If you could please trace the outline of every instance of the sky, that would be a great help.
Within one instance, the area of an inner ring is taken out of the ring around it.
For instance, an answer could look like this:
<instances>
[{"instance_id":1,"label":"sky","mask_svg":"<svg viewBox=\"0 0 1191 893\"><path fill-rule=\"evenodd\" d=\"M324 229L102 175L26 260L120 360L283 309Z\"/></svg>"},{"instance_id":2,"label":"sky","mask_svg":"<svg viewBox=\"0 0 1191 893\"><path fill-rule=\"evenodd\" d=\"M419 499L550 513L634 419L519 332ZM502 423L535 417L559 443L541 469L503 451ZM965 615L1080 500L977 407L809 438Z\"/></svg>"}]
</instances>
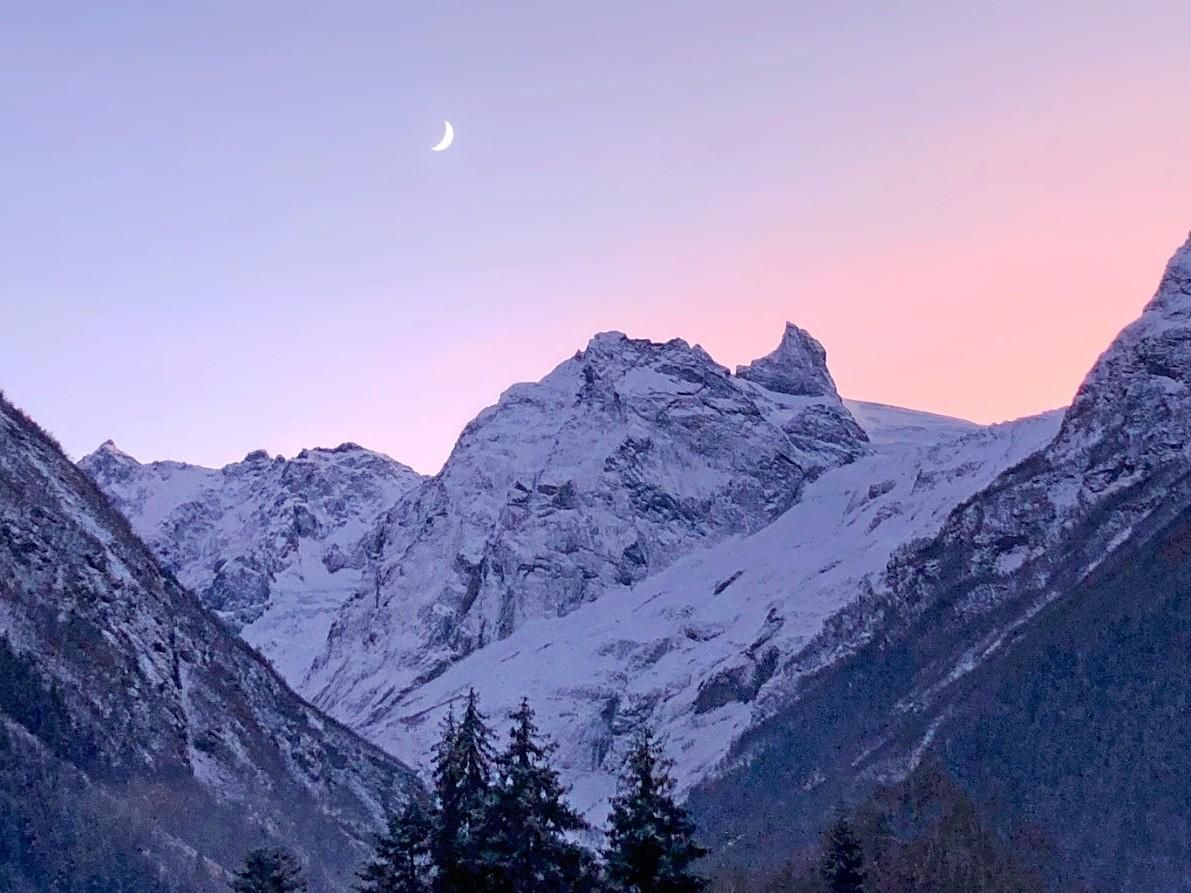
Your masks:
<instances>
[{"instance_id":1,"label":"sky","mask_svg":"<svg viewBox=\"0 0 1191 893\"><path fill-rule=\"evenodd\" d=\"M617 0L594 2L135 2L0 2L0 387L79 456L109 437L133 456L223 465L259 448L291 456L304 447L356 441L431 473L442 464L463 425L514 381L537 380L603 330L697 343L730 368L773 350L788 319L823 341L843 395L994 422L1066 404L1094 359L1152 295L1165 262L1191 229L1191 126L1186 45L1191 9L1185 0L944 2ZM447 118L457 129L453 147L432 153Z\"/></svg>"}]
</instances>

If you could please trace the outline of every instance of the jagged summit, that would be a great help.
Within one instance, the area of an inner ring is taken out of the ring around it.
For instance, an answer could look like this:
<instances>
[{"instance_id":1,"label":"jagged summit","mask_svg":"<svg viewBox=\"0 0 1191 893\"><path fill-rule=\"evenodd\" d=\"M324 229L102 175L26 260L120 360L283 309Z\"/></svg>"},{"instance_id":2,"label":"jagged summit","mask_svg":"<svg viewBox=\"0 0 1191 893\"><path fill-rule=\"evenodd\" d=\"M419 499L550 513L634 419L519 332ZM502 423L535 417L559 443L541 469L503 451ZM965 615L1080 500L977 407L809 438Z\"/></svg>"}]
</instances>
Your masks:
<instances>
[{"instance_id":1,"label":"jagged summit","mask_svg":"<svg viewBox=\"0 0 1191 893\"><path fill-rule=\"evenodd\" d=\"M698 344L692 346L685 339L675 338L662 342L656 342L649 339L632 338L620 331L613 330L598 333L591 338L586 348L576 355L576 359L596 362L609 359L632 357L640 360L660 356L679 356L688 355L693 361L709 365L727 374L728 370L719 364Z\"/></svg>"},{"instance_id":2,"label":"jagged summit","mask_svg":"<svg viewBox=\"0 0 1191 893\"><path fill-rule=\"evenodd\" d=\"M92 477L101 476L106 479L116 482L125 482L142 466L136 459L119 449L112 439L108 439L94 451L81 459L79 463Z\"/></svg>"},{"instance_id":3,"label":"jagged summit","mask_svg":"<svg viewBox=\"0 0 1191 893\"><path fill-rule=\"evenodd\" d=\"M350 441L346 441L334 447L314 447L301 449L295 458L302 459L319 456L324 457L332 457L354 454L364 457L371 457L392 462L397 465L403 465L385 454L372 450Z\"/></svg>"},{"instance_id":4,"label":"jagged summit","mask_svg":"<svg viewBox=\"0 0 1191 893\"><path fill-rule=\"evenodd\" d=\"M1185 326L1191 323L1191 233L1187 241L1177 250L1168 262L1156 293L1144 310L1141 318L1125 331L1152 321L1157 317Z\"/></svg>"},{"instance_id":5,"label":"jagged summit","mask_svg":"<svg viewBox=\"0 0 1191 893\"><path fill-rule=\"evenodd\" d=\"M737 367L736 375L775 392L792 396L818 397L823 396L839 397L836 387L827 367L826 352L821 343L803 329L787 321L780 344L774 351L750 364Z\"/></svg>"},{"instance_id":6,"label":"jagged summit","mask_svg":"<svg viewBox=\"0 0 1191 893\"><path fill-rule=\"evenodd\" d=\"M580 354L594 350L614 350L622 346L627 346L635 344L649 344L654 343L646 339L632 339L624 332L617 330L607 330L594 334L589 340L587 346Z\"/></svg>"},{"instance_id":7,"label":"jagged summit","mask_svg":"<svg viewBox=\"0 0 1191 893\"><path fill-rule=\"evenodd\" d=\"M1191 232L1186 242L1174 253L1166 268L1161 286L1150 306L1167 308L1177 304L1186 312L1191 310Z\"/></svg>"},{"instance_id":8,"label":"jagged summit","mask_svg":"<svg viewBox=\"0 0 1191 893\"><path fill-rule=\"evenodd\" d=\"M1105 357L1126 347L1131 349L1139 339L1160 334L1167 328L1182 328L1191 325L1191 234L1187 240L1170 258L1154 295L1144 308L1139 318L1126 327L1104 354Z\"/></svg>"},{"instance_id":9,"label":"jagged summit","mask_svg":"<svg viewBox=\"0 0 1191 893\"><path fill-rule=\"evenodd\" d=\"M80 463L109 462L118 462L122 464L137 465L141 464L136 459L119 448L112 439L108 439L93 451L82 459Z\"/></svg>"},{"instance_id":10,"label":"jagged summit","mask_svg":"<svg viewBox=\"0 0 1191 893\"><path fill-rule=\"evenodd\" d=\"M1191 237L1169 260L1156 292L1138 319L1125 328L1098 360L1081 385L1063 423L1063 436L1055 447L1067 457L1092 449L1093 440L1100 444L1087 458L1089 469L1098 469L1108 482L1116 483L1151 471L1152 465L1131 466L1129 456L1145 452L1155 462L1158 456L1185 456L1191 436L1191 423L1185 410L1191 373Z\"/></svg>"}]
</instances>

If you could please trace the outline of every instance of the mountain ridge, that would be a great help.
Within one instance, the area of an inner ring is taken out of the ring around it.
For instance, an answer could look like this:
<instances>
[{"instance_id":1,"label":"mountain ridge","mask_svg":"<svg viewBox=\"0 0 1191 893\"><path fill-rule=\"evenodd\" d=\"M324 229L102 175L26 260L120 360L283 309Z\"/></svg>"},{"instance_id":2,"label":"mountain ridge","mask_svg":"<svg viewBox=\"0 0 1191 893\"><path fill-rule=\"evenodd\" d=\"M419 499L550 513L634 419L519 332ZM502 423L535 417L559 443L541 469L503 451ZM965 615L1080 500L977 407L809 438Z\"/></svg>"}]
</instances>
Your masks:
<instances>
[{"instance_id":1,"label":"mountain ridge","mask_svg":"<svg viewBox=\"0 0 1191 893\"><path fill-rule=\"evenodd\" d=\"M98 484L171 572L254 646L264 652L293 687L300 683L341 602L360 586L370 547L369 538L378 519L402 494L421 484L423 477L385 455L348 442L333 448L305 449L289 460L255 449L242 460L216 469L168 460L141 464L109 441L77 463Z\"/></svg>"}]
</instances>

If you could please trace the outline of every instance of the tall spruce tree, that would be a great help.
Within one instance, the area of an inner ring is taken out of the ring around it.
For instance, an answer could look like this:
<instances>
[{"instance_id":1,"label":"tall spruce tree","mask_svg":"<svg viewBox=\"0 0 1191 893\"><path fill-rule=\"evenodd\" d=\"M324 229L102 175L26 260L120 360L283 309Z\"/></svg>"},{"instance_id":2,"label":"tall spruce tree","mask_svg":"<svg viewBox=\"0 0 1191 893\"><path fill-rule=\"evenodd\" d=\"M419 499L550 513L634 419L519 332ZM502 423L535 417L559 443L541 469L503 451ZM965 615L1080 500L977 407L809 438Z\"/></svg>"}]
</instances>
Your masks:
<instances>
[{"instance_id":1,"label":"tall spruce tree","mask_svg":"<svg viewBox=\"0 0 1191 893\"><path fill-rule=\"evenodd\" d=\"M436 808L430 840L430 855L434 868L433 893L483 893L486 882L482 854L485 850L482 834L485 826L483 819L488 800L493 751L492 734L479 708L475 691L470 690L463 715L457 723L449 716L444 726L443 738L437 750L434 773Z\"/></svg>"},{"instance_id":2,"label":"tall spruce tree","mask_svg":"<svg viewBox=\"0 0 1191 893\"><path fill-rule=\"evenodd\" d=\"M308 888L300 865L292 854L282 849L257 849L248 854L242 867L236 874L231 887L235 893L304 893Z\"/></svg>"},{"instance_id":3,"label":"tall spruce tree","mask_svg":"<svg viewBox=\"0 0 1191 893\"><path fill-rule=\"evenodd\" d=\"M398 815L390 817L386 832L377 839L375 857L357 875L361 882L357 889L361 893L427 893L430 889L430 820L420 804L411 800Z\"/></svg>"},{"instance_id":4,"label":"tall spruce tree","mask_svg":"<svg viewBox=\"0 0 1191 893\"><path fill-rule=\"evenodd\" d=\"M840 815L833 823L825 835L821 874L829 893L864 893L866 877L864 866L864 856L860 839L845 815Z\"/></svg>"},{"instance_id":5,"label":"tall spruce tree","mask_svg":"<svg viewBox=\"0 0 1191 893\"><path fill-rule=\"evenodd\" d=\"M572 893L580 888L591 868L586 852L567 839L567 834L587 828L586 821L565 802L565 791L549 760L555 745L541 741L529 703L525 699L511 717L513 721L507 748L496 761L484 835L486 875L490 880L492 893Z\"/></svg>"},{"instance_id":6,"label":"tall spruce tree","mask_svg":"<svg viewBox=\"0 0 1191 893\"><path fill-rule=\"evenodd\" d=\"M685 809L676 803L673 796L674 782L669 761L665 760L651 733L647 730L639 735L629 754L618 793L612 802L605 859L608 888L615 893L698 893L706 888L707 881L692 872L692 865L707 852L694 841L694 826Z\"/></svg>"}]
</instances>

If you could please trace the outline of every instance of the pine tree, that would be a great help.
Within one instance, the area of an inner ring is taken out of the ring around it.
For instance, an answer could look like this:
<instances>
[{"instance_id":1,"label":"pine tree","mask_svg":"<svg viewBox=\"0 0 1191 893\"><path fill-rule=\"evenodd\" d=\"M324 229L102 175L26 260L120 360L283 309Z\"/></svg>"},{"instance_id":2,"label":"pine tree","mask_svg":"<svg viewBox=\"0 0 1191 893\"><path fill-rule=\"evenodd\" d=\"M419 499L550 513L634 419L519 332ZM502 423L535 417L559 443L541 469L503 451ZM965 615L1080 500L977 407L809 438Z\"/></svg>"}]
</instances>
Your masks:
<instances>
[{"instance_id":1,"label":"pine tree","mask_svg":"<svg viewBox=\"0 0 1191 893\"><path fill-rule=\"evenodd\" d=\"M565 801L565 792L558 775L548 762L555 746L541 741L528 702L523 700L519 709L510 716L513 721L508 748L497 759L483 837L486 874L492 881L490 889L497 893L519 893L524 890L539 893L569 893L579 888L583 875L589 872L589 860L581 848L567 840L566 834L587 828L587 823Z\"/></svg>"},{"instance_id":2,"label":"pine tree","mask_svg":"<svg viewBox=\"0 0 1191 893\"><path fill-rule=\"evenodd\" d=\"M236 893L303 893L308 889L300 865L292 854L282 849L257 849L248 854L242 868L237 872L231 888Z\"/></svg>"},{"instance_id":3,"label":"pine tree","mask_svg":"<svg viewBox=\"0 0 1191 893\"><path fill-rule=\"evenodd\" d=\"M864 868L864 857L860 840L852 826L845 816L840 815L829 829L826 835L821 873L829 893L864 893L866 876Z\"/></svg>"},{"instance_id":4,"label":"pine tree","mask_svg":"<svg viewBox=\"0 0 1191 893\"><path fill-rule=\"evenodd\" d=\"M617 796L613 798L605 857L608 886L613 893L696 893L705 889L706 881L693 873L690 866L707 852L694 842L694 826L686 811L673 800L675 782L670 774L671 764L662 757L659 747L648 730L638 737L628 757Z\"/></svg>"},{"instance_id":5,"label":"pine tree","mask_svg":"<svg viewBox=\"0 0 1191 893\"><path fill-rule=\"evenodd\" d=\"M486 722L486 717L480 712L475 690L469 690L467 705L456 732L455 747L458 764L461 770L461 793L465 800L482 799L486 794L490 780L493 755L492 733Z\"/></svg>"},{"instance_id":6,"label":"pine tree","mask_svg":"<svg viewBox=\"0 0 1191 893\"><path fill-rule=\"evenodd\" d=\"M480 834L484 826L483 817L488 799L493 748L491 742L492 735L479 708L475 692L471 689L463 716L458 723L449 715L437 752L434 772L436 807L430 843L430 855L435 870L433 884L434 893L482 893L484 886L480 856L484 846Z\"/></svg>"},{"instance_id":7,"label":"pine tree","mask_svg":"<svg viewBox=\"0 0 1191 893\"><path fill-rule=\"evenodd\" d=\"M424 893L430 889L429 844L431 828L429 819L420 805L412 799L399 815L390 817L386 833L377 840L375 857L357 875L361 882L357 889L361 893Z\"/></svg>"},{"instance_id":8,"label":"pine tree","mask_svg":"<svg viewBox=\"0 0 1191 893\"><path fill-rule=\"evenodd\" d=\"M433 815L429 849L434 872L432 888L436 893L446 893L454 888L455 879L451 875L458 858L459 831L462 823L460 815L460 796L461 774L456 752L457 725L452 707L443 724L442 733L436 749L433 775L435 802L435 810Z\"/></svg>"}]
</instances>

